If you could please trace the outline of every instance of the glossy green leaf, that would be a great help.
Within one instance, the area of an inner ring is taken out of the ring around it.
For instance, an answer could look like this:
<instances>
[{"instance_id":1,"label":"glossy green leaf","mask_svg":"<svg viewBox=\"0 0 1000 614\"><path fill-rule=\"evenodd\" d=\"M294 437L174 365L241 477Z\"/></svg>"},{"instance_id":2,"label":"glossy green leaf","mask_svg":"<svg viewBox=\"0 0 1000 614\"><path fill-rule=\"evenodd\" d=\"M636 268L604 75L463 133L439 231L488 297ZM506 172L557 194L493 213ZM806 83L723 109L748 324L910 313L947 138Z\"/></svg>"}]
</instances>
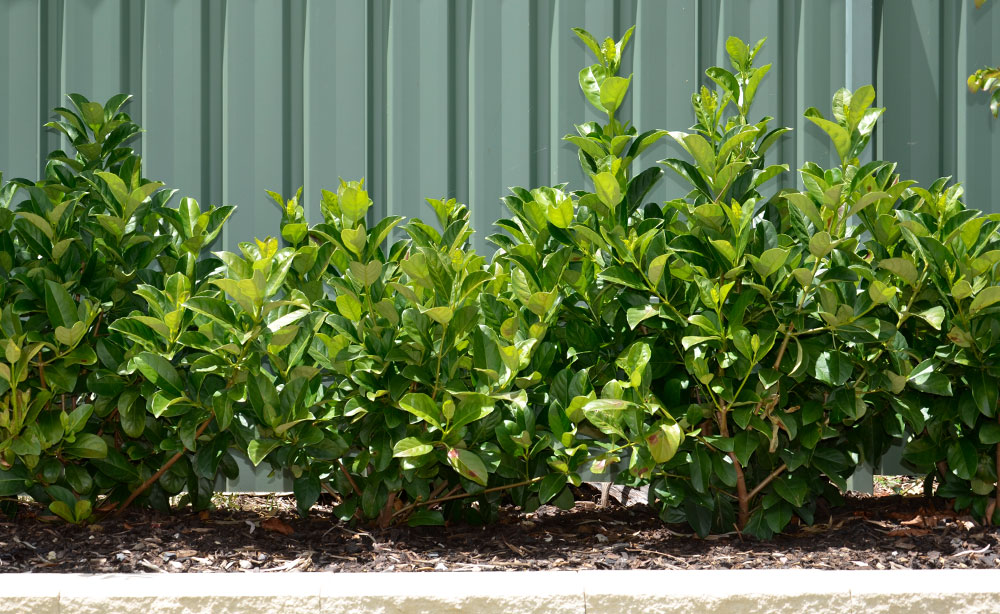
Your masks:
<instances>
[{"instance_id":1,"label":"glossy green leaf","mask_svg":"<svg viewBox=\"0 0 1000 614\"><path fill-rule=\"evenodd\" d=\"M442 412L436 403L428 395L421 393L409 393L400 400L399 404L402 409L427 422L433 426L440 429L444 421Z\"/></svg>"},{"instance_id":2,"label":"glossy green leaf","mask_svg":"<svg viewBox=\"0 0 1000 614\"><path fill-rule=\"evenodd\" d=\"M608 76L600 86L600 102L602 107L609 113L614 113L620 106L626 94L632 77L625 78L614 76Z\"/></svg>"},{"instance_id":3,"label":"glossy green leaf","mask_svg":"<svg viewBox=\"0 0 1000 614\"><path fill-rule=\"evenodd\" d=\"M969 307L969 311L970 315L975 315L980 311L1000 301L1000 286L990 286L985 288L976 295Z\"/></svg>"},{"instance_id":4,"label":"glossy green leaf","mask_svg":"<svg viewBox=\"0 0 1000 614\"><path fill-rule=\"evenodd\" d=\"M814 374L816 378L822 382L835 386L841 386L845 384L850 377L853 371L853 366L848 356L842 352L837 350L827 350L820 353L816 360L814 368Z\"/></svg>"},{"instance_id":5,"label":"glossy green leaf","mask_svg":"<svg viewBox=\"0 0 1000 614\"><path fill-rule=\"evenodd\" d=\"M408 437L397 441L393 447L393 456L401 458L415 457L430 453L433 449L433 445L427 443L415 437Z\"/></svg>"},{"instance_id":6,"label":"glossy green leaf","mask_svg":"<svg viewBox=\"0 0 1000 614\"><path fill-rule=\"evenodd\" d=\"M566 486L567 478L566 474L554 473L545 476L541 481L539 485L539 499L542 504L548 503L553 498Z\"/></svg>"},{"instance_id":7,"label":"glossy green leaf","mask_svg":"<svg viewBox=\"0 0 1000 614\"><path fill-rule=\"evenodd\" d=\"M44 286L45 290L45 308L50 321L53 325L71 328L79 319L77 303L63 285L47 279Z\"/></svg>"},{"instance_id":8,"label":"glossy green leaf","mask_svg":"<svg viewBox=\"0 0 1000 614\"><path fill-rule=\"evenodd\" d=\"M610 172L603 172L594 176L595 192L603 203L609 208L613 209L622 201L622 193L617 179Z\"/></svg>"},{"instance_id":9,"label":"glossy green leaf","mask_svg":"<svg viewBox=\"0 0 1000 614\"><path fill-rule=\"evenodd\" d=\"M448 450L447 455L449 464L461 475L466 478L483 486L487 485L488 474L486 466L480 457L476 454L468 450L453 448Z\"/></svg>"},{"instance_id":10,"label":"glossy green leaf","mask_svg":"<svg viewBox=\"0 0 1000 614\"><path fill-rule=\"evenodd\" d=\"M161 355L148 352L142 352L133 359L137 367L149 381L174 397L183 397L186 386L184 381L171 363Z\"/></svg>"},{"instance_id":11,"label":"glossy green leaf","mask_svg":"<svg viewBox=\"0 0 1000 614\"><path fill-rule=\"evenodd\" d=\"M928 359L923 361L913 368L908 377L908 383L914 388L921 391L937 395L946 396L952 396L951 382L944 374L937 372L938 364L934 359Z\"/></svg>"}]
</instances>

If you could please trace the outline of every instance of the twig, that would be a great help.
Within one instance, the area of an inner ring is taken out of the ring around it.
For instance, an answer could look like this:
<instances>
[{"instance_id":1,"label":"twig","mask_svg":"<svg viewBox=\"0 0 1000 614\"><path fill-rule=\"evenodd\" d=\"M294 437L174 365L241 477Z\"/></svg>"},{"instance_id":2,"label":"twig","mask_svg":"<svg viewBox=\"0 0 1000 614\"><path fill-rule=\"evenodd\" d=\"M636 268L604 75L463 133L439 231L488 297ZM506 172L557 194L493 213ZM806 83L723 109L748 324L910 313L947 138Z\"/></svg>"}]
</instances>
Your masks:
<instances>
[{"instance_id":1,"label":"twig","mask_svg":"<svg viewBox=\"0 0 1000 614\"><path fill-rule=\"evenodd\" d=\"M134 500L154 483L174 464L184 455L185 451L183 448L172 457L154 474L134 491L117 510L118 514L122 513ZM215 416L213 416L204 421L198 429L195 435L194 440L202 435Z\"/></svg>"},{"instance_id":2,"label":"twig","mask_svg":"<svg viewBox=\"0 0 1000 614\"><path fill-rule=\"evenodd\" d=\"M755 496L772 481L788 468L784 463L776 469L753 489L751 491L747 497L752 498Z\"/></svg>"},{"instance_id":3,"label":"twig","mask_svg":"<svg viewBox=\"0 0 1000 614\"><path fill-rule=\"evenodd\" d=\"M343 462L338 459L338 464L341 470L351 485L355 492L358 496L362 496L362 492L348 471Z\"/></svg>"},{"instance_id":4,"label":"twig","mask_svg":"<svg viewBox=\"0 0 1000 614\"><path fill-rule=\"evenodd\" d=\"M394 518L417 507L423 507L437 504L448 501L495 492L527 485L540 481L543 477L538 477L513 484L499 486L490 488L474 493L469 493L465 492L452 495L451 494L435 499L429 499L425 501L417 501L397 511L393 516Z\"/></svg>"},{"instance_id":5,"label":"twig","mask_svg":"<svg viewBox=\"0 0 1000 614\"><path fill-rule=\"evenodd\" d=\"M794 331L794 324L790 322L788 329L780 347L779 346L779 351L774 364L774 369L779 369L782 360L785 353L793 331Z\"/></svg>"},{"instance_id":6,"label":"twig","mask_svg":"<svg viewBox=\"0 0 1000 614\"><path fill-rule=\"evenodd\" d=\"M947 556L952 557L957 557L964 556L972 554L981 554L986 552L990 549L990 545L986 545L980 549L974 550L966 550L955 553Z\"/></svg>"}]
</instances>

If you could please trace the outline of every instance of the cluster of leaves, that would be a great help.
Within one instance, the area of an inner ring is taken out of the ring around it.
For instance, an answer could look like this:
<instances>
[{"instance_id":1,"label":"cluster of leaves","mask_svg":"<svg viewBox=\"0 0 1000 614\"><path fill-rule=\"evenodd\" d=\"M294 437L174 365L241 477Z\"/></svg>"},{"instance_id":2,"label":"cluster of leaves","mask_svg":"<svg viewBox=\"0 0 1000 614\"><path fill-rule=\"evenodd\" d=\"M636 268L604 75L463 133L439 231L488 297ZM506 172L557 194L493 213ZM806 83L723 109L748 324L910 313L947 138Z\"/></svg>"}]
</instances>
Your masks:
<instances>
[{"instance_id":1,"label":"cluster of leaves","mask_svg":"<svg viewBox=\"0 0 1000 614\"><path fill-rule=\"evenodd\" d=\"M988 67L975 71L968 79L968 86L971 92L975 93L981 91L991 94L990 97L990 109L995 119L1000 113L1000 67Z\"/></svg>"},{"instance_id":2,"label":"cluster of leaves","mask_svg":"<svg viewBox=\"0 0 1000 614\"><path fill-rule=\"evenodd\" d=\"M583 94L607 119L582 124L569 136L593 189L512 188L491 259L470 249L469 209L452 200L428 200L434 219L370 218L371 200L361 180L322 193L322 222L309 226L300 197L270 194L281 213L280 237L239 244L239 252L209 252L233 207L202 209L192 198L168 208L173 192L141 177L139 157L124 144L140 130L121 110L125 96L101 106L77 96L53 126L67 136L76 154L52 153L42 182L15 180L0 188L0 495L29 494L72 523L134 502L166 509L173 494L198 509L209 505L219 477L237 475L236 453L292 475L299 511L305 515L326 490L341 518L391 523L489 522L504 499L530 511L544 503L572 506L572 485L603 475L632 486L646 485L666 521L688 523L700 534L733 528L762 538L783 530L795 518L810 524L820 498L835 503L859 461L876 461L896 439L908 438L905 459L960 506L995 521L999 427L994 379L1000 372L998 219L963 207L960 188L941 180L925 190L899 178L892 163L860 161L880 115L871 86L834 94L831 118L809 108L805 116L829 137L841 163L829 170L808 162L799 171L802 190L777 189L788 165L766 163L772 147L788 129L750 118L756 91L770 67L754 64L761 47L730 38L726 45L732 68L709 68L710 83L691 96L696 123L687 132L639 131L617 115L633 81L619 74L632 29L618 42L575 31L598 60L578 74ZM676 142L684 155L634 173L636 157L665 136ZM667 166L691 187L686 194L662 204L645 202Z\"/></svg>"},{"instance_id":3,"label":"cluster of leaves","mask_svg":"<svg viewBox=\"0 0 1000 614\"><path fill-rule=\"evenodd\" d=\"M995 67L986 67L976 71L968 77L967 83L969 88L972 93L982 91L990 94L990 109L995 119L1000 113L1000 66ZM986 2L986 0L975 0L975 4L976 8L981 8Z\"/></svg>"}]
</instances>

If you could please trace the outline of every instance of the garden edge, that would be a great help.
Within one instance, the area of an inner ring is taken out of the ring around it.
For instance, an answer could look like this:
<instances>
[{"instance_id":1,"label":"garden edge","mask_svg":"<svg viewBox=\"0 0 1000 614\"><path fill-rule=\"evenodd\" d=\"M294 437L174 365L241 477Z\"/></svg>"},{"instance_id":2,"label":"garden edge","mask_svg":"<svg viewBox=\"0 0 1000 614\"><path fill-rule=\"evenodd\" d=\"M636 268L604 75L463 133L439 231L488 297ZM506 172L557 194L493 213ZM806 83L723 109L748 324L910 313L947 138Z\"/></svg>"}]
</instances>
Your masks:
<instances>
[{"instance_id":1,"label":"garden edge","mask_svg":"<svg viewBox=\"0 0 1000 614\"><path fill-rule=\"evenodd\" d=\"M931 614L947 612L983 613L1000 611L1000 570L965 570L828 571L792 570L618 571L573 571L400 573L202 574L0 574L0 614L126 613L167 614L171 613L265 611L340 614L363 612L410 613L424 612L593 614L737 612L813 612L818 614L923 612Z\"/></svg>"}]
</instances>

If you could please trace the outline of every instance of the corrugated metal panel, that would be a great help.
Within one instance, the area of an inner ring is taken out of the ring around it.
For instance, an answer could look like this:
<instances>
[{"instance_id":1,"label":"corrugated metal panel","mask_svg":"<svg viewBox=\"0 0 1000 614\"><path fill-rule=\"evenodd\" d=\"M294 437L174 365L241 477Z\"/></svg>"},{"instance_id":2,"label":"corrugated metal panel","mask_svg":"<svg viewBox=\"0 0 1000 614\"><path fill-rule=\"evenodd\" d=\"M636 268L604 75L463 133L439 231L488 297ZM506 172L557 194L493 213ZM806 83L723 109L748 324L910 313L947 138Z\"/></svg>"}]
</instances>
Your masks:
<instances>
[{"instance_id":1,"label":"corrugated metal panel","mask_svg":"<svg viewBox=\"0 0 1000 614\"><path fill-rule=\"evenodd\" d=\"M881 104L889 107L878 140L878 156L900 161L900 171L925 183L949 173L966 183L971 205L989 210L1000 189L998 129L984 108L985 98L967 93L963 76L1000 56L993 34L1000 31L1000 8L973 9L970 2L839 0L824 2L776 0L333 0L252 0L203 2L199 0L7 0L0 4L0 22L7 24L0 61L0 166L8 176L36 176L44 154L60 140L39 127L68 92L80 92L97 101L124 90L136 95L129 110L147 129L141 145L148 175L212 204L238 204L239 210L224 236L226 246L275 231L277 213L263 195L266 188L289 194L303 184L311 219L318 219L319 189L336 185L337 177L367 177L379 214L426 215L424 197L454 196L471 204L479 247L502 211L497 199L509 185L584 184L573 148L561 140L577 122L599 118L577 89L576 72L590 58L569 28L580 25L603 37L639 23L625 70L635 71L636 85L621 114L642 128L686 129L692 122L689 99L708 65L726 62L723 43L731 33L747 39L769 38L761 59L776 65L760 91L757 110L796 130L781 143L779 155L795 168L805 159L833 162L825 136L800 115L810 105L827 111L833 90L877 80ZM654 196L661 200L678 194L682 185L669 174ZM643 156L642 165L677 152L673 145L662 142Z\"/></svg>"},{"instance_id":2,"label":"corrugated metal panel","mask_svg":"<svg viewBox=\"0 0 1000 614\"><path fill-rule=\"evenodd\" d=\"M986 110L987 97L982 94L970 94L964 80L975 69L1000 63L1000 44L996 37L1000 30L1000 10L993 1L976 10L971 2L938 2L931 0L916 0L912 2L885 2L881 12L881 34L879 62L880 101L887 111L880 138L880 155L887 159L898 160L902 169L924 182L939 176L951 175L965 184L969 206L989 211L1000 211L1000 173L1000 127Z\"/></svg>"}]
</instances>

